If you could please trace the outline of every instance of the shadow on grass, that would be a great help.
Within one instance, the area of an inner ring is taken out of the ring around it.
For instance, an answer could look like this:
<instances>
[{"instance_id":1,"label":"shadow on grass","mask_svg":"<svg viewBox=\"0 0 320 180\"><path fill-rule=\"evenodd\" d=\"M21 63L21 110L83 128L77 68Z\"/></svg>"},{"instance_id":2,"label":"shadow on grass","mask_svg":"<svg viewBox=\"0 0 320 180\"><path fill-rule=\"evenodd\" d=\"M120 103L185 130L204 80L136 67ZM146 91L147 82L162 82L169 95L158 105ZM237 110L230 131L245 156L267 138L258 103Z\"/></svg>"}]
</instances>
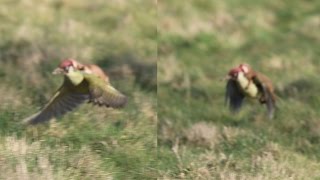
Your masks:
<instances>
[{"instance_id":1,"label":"shadow on grass","mask_svg":"<svg viewBox=\"0 0 320 180\"><path fill-rule=\"evenodd\" d=\"M147 63L146 64L147 60L144 62L138 60L137 58L130 54L121 54L123 55L115 56L105 56L97 60L97 64L103 68L103 69L107 69L107 72L112 75L116 77L133 76L135 83L139 84L140 87L145 90L150 91L156 91L157 89L157 68L156 63Z\"/></svg>"},{"instance_id":2,"label":"shadow on grass","mask_svg":"<svg viewBox=\"0 0 320 180\"><path fill-rule=\"evenodd\" d=\"M304 102L309 103L315 100L317 100L317 95L312 92L319 92L320 90L320 84L315 81L303 78L298 80L297 80L290 83L283 88L283 90L276 90L276 92L281 98L285 99L294 98Z\"/></svg>"},{"instance_id":3,"label":"shadow on grass","mask_svg":"<svg viewBox=\"0 0 320 180\"><path fill-rule=\"evenodd\" d=\"M24 66L27 64L37 64L46 61L46 63L51 62L53 61L51 60L61 59L63 56L62 50L56 47L50 46L48 45L44 42L34 42L27 40L19 39L21 40L4 40L4 41L0 43L0 52L1 50L0 57L1 61L6 63L10 62L16 65L20 65Z\"/></svg>"}]
</instances>

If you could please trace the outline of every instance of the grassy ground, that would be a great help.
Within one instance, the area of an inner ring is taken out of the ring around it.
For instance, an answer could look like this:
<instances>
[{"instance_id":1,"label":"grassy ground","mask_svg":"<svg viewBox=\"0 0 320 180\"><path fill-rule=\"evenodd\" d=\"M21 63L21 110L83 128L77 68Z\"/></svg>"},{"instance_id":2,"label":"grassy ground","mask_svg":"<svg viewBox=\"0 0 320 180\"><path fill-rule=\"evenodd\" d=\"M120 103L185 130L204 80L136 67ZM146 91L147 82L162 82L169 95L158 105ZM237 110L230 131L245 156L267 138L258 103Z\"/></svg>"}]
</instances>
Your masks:
<instances>
[{"instance_id":1,"label":"grassy ground","mask_svg":"<svg viewBox=\"0 0 320 180\"><path fill-rule=\"evenodd\" d=\"M47 0L43 1L35 0L0 0L0 30L1 34L0 51L0 150L0 179L144 179L156 177L154 168L156 153L156 55L157 51L156 34L156 2L135 0L129 2L121 0L108 1L102 0L93 1L81 0ZM60 60L68 57L72 57L84 63L94 63L99 65L110 75L112 84L129 97L129 102L126 108L119 110L113 110L94 107L88 104L82 106L75 111L51 123L34 127L25 127L20 125L21 120L35 112L45 104L62 82L62 78L51 75L52 70L57 66Z\"/></svg>"},{"instance_id":2,"label":"grassy ground","mask_svg":"<svg viewBox=\"0 0 320 180\"><path fill-rule=\"evenodd\" d=\"M163 1L121 0L105 1L63 0L0 0L0 30L1 34L0 49L0 148L0 179L12 178L41 179L224 179L320 179L320 124L319 71L319 54L320 2L313 0L306 1L246 0L237 1L233 0L220 1L216 0ZM20 126L20 121L38 110L50 97L62 82L61 78L52 76L51 72L63 58L72 57L86 63L96 63L109 73L114 86L129 96L129 104L124 110L108 110L85 105L52 123L33 127ZM236 116L230 114L224 104L224 91L225 83L220 81L231 68L243 62L249 63L257 70L269 75L274 82L279 100L275 119L270 121L266 118L265 109L252 102L247 102L241 113ZM158 149L156 152L156 138L158 138ZM159 117L157 129L157 112Z\"/></svg>"},{"instance_id":3,"label":"grassy ground","mask_svg":"<svg viewBox=\"0 0 320 180\"><path fill-rule=\"evenodd\" d=\"M158 55L159 59L158 64L158 151L159 155L158 172L162 179L173 179L177 178L194 179L320 179L320 111L320 100L319 96L320 84L318 75L320 71L319 51L320 5L319 1L293 1L261 0L257 1L247 0L236 1L232 0L221 1L217 0L205 1L206 0L172 1L167 0L158 2ZM266 116L265 109L254 102L247 102L241 113L236 116L230 114L224 104L224 94L225 82L221 82L220 78L225 76L228 70L244 62L252 65L255 69L268 75L274 81L278 98L278 108L275 119L269 121Z\"/></svg>"}]
</instances>

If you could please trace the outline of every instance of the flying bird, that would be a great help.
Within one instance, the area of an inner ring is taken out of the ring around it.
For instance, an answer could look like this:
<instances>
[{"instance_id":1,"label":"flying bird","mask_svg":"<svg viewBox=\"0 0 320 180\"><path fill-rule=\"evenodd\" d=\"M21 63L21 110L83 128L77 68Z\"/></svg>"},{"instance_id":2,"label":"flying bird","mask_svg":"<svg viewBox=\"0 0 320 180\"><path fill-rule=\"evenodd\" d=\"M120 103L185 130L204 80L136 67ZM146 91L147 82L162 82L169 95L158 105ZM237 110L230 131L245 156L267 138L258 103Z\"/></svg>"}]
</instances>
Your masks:
<instances>
[{"instance_id":1,"label":"flying bird","mask_svg":"<svg viewBox=\"0 0 320 180\"><path fill-rule=\"evenodd\" d=\"M102 74L97 74L94 70L89 68L90 66L84 68L80 68L74 64L74 61L68 59L62 61L58 67L53 72L53 74L57 74L64 75L64 81L61 86L49 101L40 111L29 117L23 120L24 123L31 124L35 124L44 122L48 121L54 117L59 117L72 110L81 104L87 101L95 105L108 107L115 108L119 108L124 107L127 101L127 97L113 87L105 78ZM103 72L97 65L97 67ZM88 69L90 72L88 73Z\"/></svg>"},{"instance_id":2,"label":"flying bird","mask_svg":"<svg viewBox=\"0 0 320 180\"><path fill-rule=\"evenodd\" d=\"M226 78L227 80L225 100L226 104L228 104L231 111L234 112L238 112L242 105L245 98L250 98L258 100L261 104L265 104L268 112L269 119L273 119L274 115L276 103L276 96L274 92L274 88L270 79L266 76L261 73L257 72L252 69L250 65L246 64L240 64L239 66L230 70Z\"/></svg>"}]
</instances>

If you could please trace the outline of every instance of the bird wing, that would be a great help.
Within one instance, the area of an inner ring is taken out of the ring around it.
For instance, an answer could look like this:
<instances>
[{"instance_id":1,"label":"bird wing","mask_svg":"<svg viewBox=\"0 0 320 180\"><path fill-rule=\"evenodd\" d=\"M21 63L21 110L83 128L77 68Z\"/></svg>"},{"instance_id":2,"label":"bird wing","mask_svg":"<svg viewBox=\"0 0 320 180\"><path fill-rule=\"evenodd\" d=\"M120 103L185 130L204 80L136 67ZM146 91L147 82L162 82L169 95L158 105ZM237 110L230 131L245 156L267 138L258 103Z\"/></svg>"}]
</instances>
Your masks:
<instances>
[{"instance_id":1,"label":"bird wing","mask_svg":"<svg viewBox=\"0 0 320 180\"><path fill-rule=\"evenodd\" d=\"M234 112L235 112L239 111L242 105L244 97L245 97L241 90L240 89L236 81L229 79L231 80L228 80L226 87L225 101L226 105L229 105L230 110Z\"/></svg>"},{"instance_id":2,"label":"bird wing","mask_svg":"<svg viewBox=\"0 0 320 180\"><path fill-rule=\"evenodd\" d=\"M253 81L257 86L260 90L261 93L262 91L263 100L265 101L268 113L269 119L271 119L274 117L275 107L275 95L274 97L272 90L273 92L273 87L270 79L265 76L262 74L256 74L258 75L253 78Z\"/></svg>"},{"instance_id":3,"label":"bird wing","mask_svg":"<svg viewBox=\"0 0 320 180\"><path fill-rule=\"evenodd\" d=\"M265 94L266 100L266 104L268 112L268 115L269 119L273 119L274 115L275 107L275 102L273 98L272 99L272 95L271 93L268 89L264 87Z\"/></svg>"},{"instance_id":4,"label":"bird wing","mask_svg":"<svg viewBox=\"0 0 320 180\"><path fill-rule=\"evenodd\" d=\"M127 102L127 97L120 92L111 85L110 83L106 83L106 81L94 75L90 74L84 74L85 80L88 82L89 86L89 90L90 98L89 102L90 102L96 105L109 107L116 108L120 108L124 106Z\"/></svg>"},{"instance_id":5,"label":"bird wing","mask_svg":"<svg viewBox=\"0 0 320 180\"><path fill-rule=\"evenodd\" d=\"M79 88L78 88L72 84L71 83L66 77L63 84L54 95L44 107L40 111L29 117L23 120L24 123L29 124L35 124L48 121L52 118L61 116L77 107L78 105L82 103L86 100L88 99L88 93L86 93L82 87L82 91L79 91Z\"/></svg>"}]
</instances>

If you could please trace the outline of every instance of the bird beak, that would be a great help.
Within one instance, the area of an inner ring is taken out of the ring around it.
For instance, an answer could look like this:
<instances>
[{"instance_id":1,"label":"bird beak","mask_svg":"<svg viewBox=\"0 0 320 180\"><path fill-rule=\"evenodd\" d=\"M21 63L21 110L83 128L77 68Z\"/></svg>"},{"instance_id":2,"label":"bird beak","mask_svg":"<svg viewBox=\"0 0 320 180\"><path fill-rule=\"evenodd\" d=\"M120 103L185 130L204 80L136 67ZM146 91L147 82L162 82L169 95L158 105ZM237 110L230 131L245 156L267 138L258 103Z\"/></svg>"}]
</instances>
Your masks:
<instances>
[{"instance_id":1,"label":"bird beak","mask_svg":"<svg viewBox=\"0 0 320 180\"><path fill-rule=\"evenodd\" d=\"M63 69L59 68L57 68L51 73L55 75L62 74L64 73Z\"/></svg>"}]
</instances>

